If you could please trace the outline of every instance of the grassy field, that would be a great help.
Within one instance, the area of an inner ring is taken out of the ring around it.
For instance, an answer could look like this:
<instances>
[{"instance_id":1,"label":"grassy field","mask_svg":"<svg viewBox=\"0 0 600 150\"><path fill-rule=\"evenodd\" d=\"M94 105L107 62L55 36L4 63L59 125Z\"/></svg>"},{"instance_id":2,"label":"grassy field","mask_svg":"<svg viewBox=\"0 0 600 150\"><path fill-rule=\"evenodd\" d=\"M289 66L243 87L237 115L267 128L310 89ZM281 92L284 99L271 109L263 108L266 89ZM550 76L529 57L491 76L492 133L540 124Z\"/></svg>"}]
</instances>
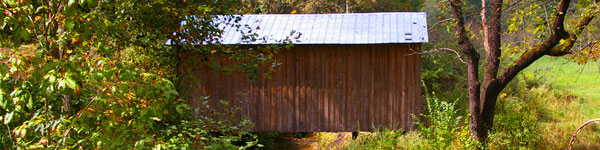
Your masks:
<instances>
[{"instance_id":1,"label":"grassy field","mask_svg":"<svg viewBox=\"0 0 600 150\"><path fill-rule=\"evenodd\" d=\"M545 80L558 88L569 91L580 97L585 97L600 101L600 62L597 61L588 63L584 65L580 65L570 61L562 57L551 57L545 56L526 69L525 73L532 74L539 77L544 77Z\"/></svg>"},{"instance_id":2,"label":"grassy field","mask_svg":"<svg viewBox=\"0 0 600 150\"><path fill-rule=\"evenodd\" d=\"M535 101L542 102L539 107L544 107L544 111L550 119L541 119L540 123L543 127L542 135L544 138L544 143L551 148L559 148L564 149L568 145L568 141L575 130L584 122L591 119L600 118L600 87L600 62L589 62L584 65L577 64L561 57L558 58L545 56L533 64L522 73L527 76L532 76L539 80L545 80L545 86L549 85L551 87L542 87L531 89L530 93L548 93L545 95L552 95L557 92L564 91L572 94L578 97L576 101L567 102L570 98L547 96L541 96ZM578 136L577 140L574 145L574 148L583 149L595 149L600 148L600 144L598 143L600 130L600 123L594 123L585 127Z\"/></svg>"}]
</instances>

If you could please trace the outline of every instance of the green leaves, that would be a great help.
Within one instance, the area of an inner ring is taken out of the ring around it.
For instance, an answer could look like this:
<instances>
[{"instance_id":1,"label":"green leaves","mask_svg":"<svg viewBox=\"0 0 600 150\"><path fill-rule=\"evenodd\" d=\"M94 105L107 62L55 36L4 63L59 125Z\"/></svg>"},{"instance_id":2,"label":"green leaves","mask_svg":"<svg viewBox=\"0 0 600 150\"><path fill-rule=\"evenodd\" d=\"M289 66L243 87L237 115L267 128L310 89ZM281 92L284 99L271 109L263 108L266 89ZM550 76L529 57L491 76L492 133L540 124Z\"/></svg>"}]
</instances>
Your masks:
<instances>
[{"instance_id":1,"label":"green leaves","mask_svg":"<svg viewBox=\"0 0 600 150\"><path fill-rule=\"evenodd\" d=\"M77 3L77 1L75 0L69 0L67 4L67 6L73 7L72 6Z\"/></svg>"},{"instance_id":2,"label":"green leaves","mask_svg":"<svg viewBox=\"0 0 600 150\"><path fill-rule=\"evenodd\" d=\"M29 32L28 34L27 30L23 29L17 29L16 32L16 36L15 38L17 39L24 40L28 40L30 39Z\"/></svg>"},{"instance_id":3,"label":"green leaves","mask_svg":"<svg viewBox=\"0 0 600 150\"><path fill-rule=\"evenodd\" d=\"M5 96L3 89L0 89L0 108L5 109L3 110L7 110L7 106L8 102L7 99L4 98Z\"/></svg>"},{"instance_id":4,"label":"green leaves","mask_svg":"<svg viewBox=\"0 0 600 150\"><path fill-rule=\"evenodd\" d=\"M206 143L220 143L233 148L228 138L211 137L205 129L209 127L193 118L191 107L184 104L176 85L172 82L177 51L181 50L201 54L208 50L194 48L191 43L181 44L185 49L176 49L163 43L175 32L178 38L201 42L212 41L220 32L212 23L212 19L206 19L218 14L228 14L238 7L232 7L237 1L194 1L179 3L167 0L153 1L125 1L69 0L62 3L65 7L54 7L47 1L8 1L0 5L0 38L9 40L0 46L12 48L7 58L2 57L0 64L0 118L11 130L0 129L0 147L35 148L71 149L77 147L111 149L118 147L133 148L131 144L136 143L147 146L154 145L165 148L166 144L175 145L186 143L193 149L206 148ZM247 53L242 50L212 45L210 47L242 59L235 59L254 67L243 68L229 67L230 71L257 69L258 64L267 64L274 49ZM211 125L222 125L219 130L230 131L242 129L233 123L227 124L222 119L212 121ZM189 27L184 28L180 23L183 19L190 19ZM202 15L202 19L191 19L189 15ZM27 45L31 49L22 49L21 42ZM195 139L202 139L202 144L196 145ZM184 131L170 130L170 126ZM19 140L9 139L9 133L14 133L11 137ZM11 9L9 14L4 13L6 9Z\"/></svg>"},{"instance_id":5,"label":"green leaves","mask_svg":"<svg viewBox=\"0 0 600 150\"><path fill-rule=\"evenodd\" d=\"M5 114L4 118L4 122L2 123L6 124L9 124L11 122L14 115L14 111L12 111L10 112Z\"/></svg>"}]
</instances>

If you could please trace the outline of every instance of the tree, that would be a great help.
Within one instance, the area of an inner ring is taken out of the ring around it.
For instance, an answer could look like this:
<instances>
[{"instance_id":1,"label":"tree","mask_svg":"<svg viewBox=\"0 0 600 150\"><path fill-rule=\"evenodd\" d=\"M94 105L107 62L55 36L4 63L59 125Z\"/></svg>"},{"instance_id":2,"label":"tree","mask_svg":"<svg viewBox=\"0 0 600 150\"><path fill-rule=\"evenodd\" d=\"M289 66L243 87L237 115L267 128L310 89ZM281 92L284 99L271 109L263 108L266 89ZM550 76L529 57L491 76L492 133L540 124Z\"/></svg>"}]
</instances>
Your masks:
<instances>
[{"instance_id":1,"label":"tree","mask_svg":"<svg viewBox=\"0 0 600 150\"><path fill-rule=\"evenodd\" d=\"M184 88L179 88L177 80L189 72L176 70L182 68L181 56L192 53L206 58L225 57L240 62L235 65L213 65L217 69L239 71L251 71L270 61L272 52L224 46L219 44L220 25L226 25L246 31L246 27L238 23L239 19L231 14L238 9L239 2L232 0L223 1L206 0L57 0L3 0L0 4L0 79L0 149L18 148L23 149L113 149L123 147L130 149L147 149L148 147L173 149L180 146L190 149L230 149L239 148L231 142L239 142L241 146L253 146L257 140L241 142L247 123L234 122L223 117L212 120L194 116L198 110L189 106L182 95ZM217 15L229 20L229 23L215 22ZM212 58L202 63L217 64ZM212 135L215 130L222 131L223 135ZM170 38L171 44L164 44ZM246 38L256 38L250 35Z\"/></svg>"},{"instance_id":2,"label":"tree","mask_svg":"<svg viewBox=\"0 0 600 150\"><path fill-rule=\"evenodd\" d=\"M282 0L242 0L246 5L246 11L241 13L248 13L283 14L289 13L295 9L298 13L344 13L377 12L386 12L409 11L420 11L425 1L423 0Z\"/></svg>"},{"instance_id":3,"label":"tree","mask_svg":"<svg viewBox=\"0 0 600 150\"><path fill-rule=\"evenodd\" d=\"M570 0L561 0L558 2L551 19L546 20L548 28L548 33L544 40L519 52L521 55L507 65L501 66L501 59L504 47L501 45L503 40L501 27L505 21L503 15L505 9L515 5L508 4L502 0L481 0L482 8L480 12L483 41L486 59L483 66L484 67L483 76L481 83L479 77L479 63L480 55L471 42L472 39L465 25L464 13L462 7L465 4L460 0L449 0L453 16L456 22L455 27L457 41L462 52L467 57L468 71L469 107L469 112L471 113L470 124L470 128L473 138L483 142L486 140L489 130L492 129L494 121L494 110L498 96L511 80L521 71L543 56L563 56L578 53L572 49L578 39L596 15L600 13L598 7L600 0L582 1L578 1L578 3L588 3L584 7L577 10L569 10L569 6L574 5ZM566 18L567 14L578 11L581 15L575 15L579 21L571 25ZM508 1L514 4L522 1Z\"/></svg>"}]
</instances>

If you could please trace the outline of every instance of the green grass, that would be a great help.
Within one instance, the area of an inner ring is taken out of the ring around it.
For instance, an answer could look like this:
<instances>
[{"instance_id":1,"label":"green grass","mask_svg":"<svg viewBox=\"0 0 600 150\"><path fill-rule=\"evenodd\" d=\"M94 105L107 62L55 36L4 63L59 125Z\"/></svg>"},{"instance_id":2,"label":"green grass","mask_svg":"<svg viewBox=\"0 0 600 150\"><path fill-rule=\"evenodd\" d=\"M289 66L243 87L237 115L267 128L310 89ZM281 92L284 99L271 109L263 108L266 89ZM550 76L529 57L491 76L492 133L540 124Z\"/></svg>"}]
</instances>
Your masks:
<instances>
[{"instance_id":1,"label":"green grass","mask_svg":"<svg viewBox=\"0 0 600 150\"><path fill-rule=\"evenodd\" d=\"M566 148L573 133L582 123L588 120L596 118L600 118L600 91L600 63L596 61L582 65L572 62L567 59L560 57L551 57L545 56L523 71L523 75L539 80L545 80L543 86L531 89L526 93L529 95L538 95L533 98L538 103L537 106L542 108L541 112L545 113L539 123L542 125L542 133L544 140L544 145L551 149L562 149ZM582 149L595 149L600 148L600 143L598 143L600 131L600 124L594 123L585 127L578 136L573 148ZM572 100L571 94L579 97Z\"/></svg>"},{"instance_id":2,"label":"green grass","mask_svg":"<svg viewBox=\"0 0 600 150\"><path fill-rule=\"evenodd\" d=\"M569 91L577 96L590 98L594 100L600 100L600 62L596 61L590 62L584 65L581 65L570 61L562 57L551 57L545 56L534 63L523 72L543 77L556 88L558 88Z\"/></svg>"}]
</instances>

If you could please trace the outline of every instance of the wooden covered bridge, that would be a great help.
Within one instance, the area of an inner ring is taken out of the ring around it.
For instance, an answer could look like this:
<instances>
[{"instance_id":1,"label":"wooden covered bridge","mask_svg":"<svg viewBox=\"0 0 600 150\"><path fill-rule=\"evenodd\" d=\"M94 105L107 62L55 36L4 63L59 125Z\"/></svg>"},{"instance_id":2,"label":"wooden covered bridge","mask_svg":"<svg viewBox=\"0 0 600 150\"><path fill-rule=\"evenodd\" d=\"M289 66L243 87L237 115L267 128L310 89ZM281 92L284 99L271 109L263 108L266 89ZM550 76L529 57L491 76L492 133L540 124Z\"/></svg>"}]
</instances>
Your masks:
<instances>
[{"instance_id":1,"label":"wooden covered bridge","mask_svg":"<svg viewBox=\"0 0 600 150\"><path fill-rule=\"evenodd\" d=\"M287 14L265 15L243 15L239 23L261 28L255 33L272 37L265 42L243 43L237 31L225 29L222 38L222 44L275 44L279 42L274 39L283 39L293 31L303 34L290 50L282 50L275 57L281 64L272 75L272 80L260 76L258 82L250 82L246 75L240 74L225 75L222 73L205 69L194 71L194 77L203 81L193 86L192 98L198 99L202 96L210 95L210 101L225 99L241 107L241 115L246 116L255 126L251 131L258 132L272 131L279 132L338 132L369 131L380 127L409 129L414 126L411 114L418 114L422 103L420 75L420 53L421 43L428 41L425 12L403 12L399 13L321 14Z\"/></svg>"}]
</instances>

